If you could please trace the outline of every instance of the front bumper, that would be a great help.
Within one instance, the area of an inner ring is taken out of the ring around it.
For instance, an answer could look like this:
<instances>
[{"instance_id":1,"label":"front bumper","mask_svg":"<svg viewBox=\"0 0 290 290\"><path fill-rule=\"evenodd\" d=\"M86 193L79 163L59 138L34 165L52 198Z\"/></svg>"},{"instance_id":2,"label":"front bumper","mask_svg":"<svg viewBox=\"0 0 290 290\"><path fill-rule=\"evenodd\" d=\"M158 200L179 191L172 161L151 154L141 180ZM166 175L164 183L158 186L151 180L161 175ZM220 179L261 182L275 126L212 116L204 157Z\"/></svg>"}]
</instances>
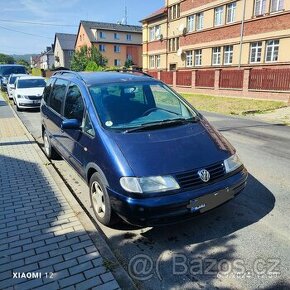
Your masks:
<instances>
[{"instance_id":1,"label":"front bumper","mask_svg":"<svg viewBox=\"0 0 290 290\"><path fill-rule=\"evenodd\" d=\"M26 109L31 108L39 108L41 103L41 100L26 100L26 99L24 100L20 99L22 100L17 100L17 104L19 108L24 108L22 109L28 108Z\"/></svg>"},{"instance_id":2,"label":"front bumper","mask_svg":"<svg viewBox=\"0 0 290 290\"><path fill-rule=\"evenodd\" d=\"M109 189L108 190L113 210L124 220L131 224L141 226L150 226L163 225L183 221L208 211L221 205L229 201L240 193L245 187L248 174L246 169L243 170L218 182L208 185L208 186L174 194L155 197L141 198L133 198L122 195Z\"/></svg>"}]
</instances>

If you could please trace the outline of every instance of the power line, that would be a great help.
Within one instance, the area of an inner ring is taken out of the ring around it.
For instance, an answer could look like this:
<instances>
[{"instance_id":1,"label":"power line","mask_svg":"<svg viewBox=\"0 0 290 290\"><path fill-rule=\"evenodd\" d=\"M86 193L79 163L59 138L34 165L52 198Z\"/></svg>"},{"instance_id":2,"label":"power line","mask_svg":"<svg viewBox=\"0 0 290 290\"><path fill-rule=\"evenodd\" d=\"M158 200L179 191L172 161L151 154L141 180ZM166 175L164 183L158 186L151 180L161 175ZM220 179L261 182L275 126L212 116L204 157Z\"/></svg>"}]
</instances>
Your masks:
<instances>
[{"instance_id":1,"label":"power line","mask_svg":"<svg viewBox=\"0 0 290 290\"><path fill-rule=\"evenodd\" d=\"M51 37L43 36L35 34L27 33L25 32L12 29L1 26L0 27L1 28L5 30L15 32L20 33L31 36L39 37L48 39L52 39Z\"/></svg>"},{"instance_id":2,"label":"power line","mask_svg":"<svg viewBox=\"0 0 290 290\"><path fill-rule=\"evenodd\" d=\"M78 25L66 24L57 24L42 22L36 22L26 21L10 20L4 19L0 19L0 22L19 23L24 24L41 25L48 26L53 26L70 27L78 27Z\"/></svg>"}]
</instances>

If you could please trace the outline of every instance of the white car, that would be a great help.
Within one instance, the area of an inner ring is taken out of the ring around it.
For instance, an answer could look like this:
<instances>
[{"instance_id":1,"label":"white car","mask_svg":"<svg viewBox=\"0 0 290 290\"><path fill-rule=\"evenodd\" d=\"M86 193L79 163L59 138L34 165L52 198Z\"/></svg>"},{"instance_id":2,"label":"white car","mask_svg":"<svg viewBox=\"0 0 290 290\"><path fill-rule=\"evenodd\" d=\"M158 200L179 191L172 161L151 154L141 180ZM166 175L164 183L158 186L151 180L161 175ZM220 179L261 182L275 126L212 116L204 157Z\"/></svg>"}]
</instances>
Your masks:
<instances>
[{"instance_id":1,"label":"white car","mask_svg":"<svg viewBox=\"0 0 290 290\"><path fill-rule=\"evenodd\" d=\"M21 76L23 77L18 77L15 83L15 90L13 96L13 97L17 110L18 111L22 109L35 108L39 108L40 106L41 101L43 92L46 85L45 79L43 77L27 76Z\"/></svg>"},{"instance_id":2,"label":"white car","mask_svg":"<svg viewBox=\"0 0 290 290\"><path fill-rule=\"evenodd\" d=\"M7 84L7 92L9 99L13 99L13 96L15 88L15 82L17 78L18 77L23 76L27 76L27 74L11 74L8 79Z\"/></svg>"}]
</instances>

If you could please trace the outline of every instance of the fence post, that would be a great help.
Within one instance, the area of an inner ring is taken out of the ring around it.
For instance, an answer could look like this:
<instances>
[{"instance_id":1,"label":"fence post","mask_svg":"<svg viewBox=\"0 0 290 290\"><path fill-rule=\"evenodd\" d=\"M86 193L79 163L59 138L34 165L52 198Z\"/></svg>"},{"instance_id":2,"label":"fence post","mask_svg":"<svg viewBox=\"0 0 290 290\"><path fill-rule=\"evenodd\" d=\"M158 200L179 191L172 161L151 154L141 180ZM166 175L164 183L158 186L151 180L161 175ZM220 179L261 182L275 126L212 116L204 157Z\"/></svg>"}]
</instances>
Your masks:
<instances>
[{"instance_id":1,"label":"fence post","mask_svg":"<svg viewBox=\"0 0 290 290\"><path fill-rule=\"evenodd\" d=\"M250 78L251 68L246 68L244 69L243 84L243 95L247 95L249 91L249 86Z\"/></svg>"},{"instance_id":2,"label":"fence post","mask_svg":"<svg viewBox=\"0 0 290 290\"><path fill-rule=\"evenodd\" d=\"M177 71L175 69L173 72L173 84L172 85L175 90L176 88L176 75Z\"/></svg>"},{"instance_id":3,"label":"fence post","mask_svg":"<svg viewBox=\"0 0 290 290\"><path fill-rule=\"evenodd\" d=\"M221 69L216 69L215 72L214 88L215 91L218 91L219 89L220 77Z\"/></svg>"},{"instance_id":4,"label":"fence post","mask_svg":"<svg viewBox=\"0 0 290 290\"><path fill-rule=\"evenodd\" d=\"M197 70L192 70L192 89L195 89L196 87L196 74Z\"/></svg>"}]
</instances>

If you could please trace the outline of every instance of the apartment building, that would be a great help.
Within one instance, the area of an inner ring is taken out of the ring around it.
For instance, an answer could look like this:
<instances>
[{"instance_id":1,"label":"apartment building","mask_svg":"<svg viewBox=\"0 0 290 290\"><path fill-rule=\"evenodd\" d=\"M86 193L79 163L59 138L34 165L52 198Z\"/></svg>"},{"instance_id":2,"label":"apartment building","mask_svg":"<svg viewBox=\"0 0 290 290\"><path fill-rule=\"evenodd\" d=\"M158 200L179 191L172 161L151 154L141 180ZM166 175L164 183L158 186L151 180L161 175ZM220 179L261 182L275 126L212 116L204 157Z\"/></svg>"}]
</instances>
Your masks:
<instances>
[{"instance_id":1,"label":"apartment building","mask_svg":"<svg viewBox=\"0 0 290 290\"><path fill-rule=\"evenodd\" d=\"M165 0L165 6L151 15L142 20L143 28L143 68L157 76L157 71L194 71L191 77L191 81L183 82L183 86L197 87L201 78L207 78L205 73L200 72L206 70L211 79L211 87L215 87L223 81L216 78L221 76L213 71L239 70L241 80L235 88L246 91L251 88L245 88L247 79L251 77L248 71L240 73L241 70L263 68L274 69L290 68L290 55L288 51L290 44L290 0L179 0ZM283 81L284 90L290 90L290 86L286 85L288 79ZM273 87L273 92L282 89ZM168 78L173 82L172 76ZM206 84L206 80L200 85ZM197 70L199 75L195 76ZM165 72L160 74L166 76Z\"/></svg>"},{"instance_id":2,"label":"apartment building","mask_svg":"<svg viewBox=\"0 0 290 290\"><path fill-rule=\"evenodd\" d=\"M127 59L132 60L137 67L142 67L142 27L140 26L128 25L109 23L86 21L81 21L79 26L75 46L76 51L86 44L89 48L93 45L97 47L102 54L108 59L108 66L124 66Z\"/></svg>"}]
</instances>

